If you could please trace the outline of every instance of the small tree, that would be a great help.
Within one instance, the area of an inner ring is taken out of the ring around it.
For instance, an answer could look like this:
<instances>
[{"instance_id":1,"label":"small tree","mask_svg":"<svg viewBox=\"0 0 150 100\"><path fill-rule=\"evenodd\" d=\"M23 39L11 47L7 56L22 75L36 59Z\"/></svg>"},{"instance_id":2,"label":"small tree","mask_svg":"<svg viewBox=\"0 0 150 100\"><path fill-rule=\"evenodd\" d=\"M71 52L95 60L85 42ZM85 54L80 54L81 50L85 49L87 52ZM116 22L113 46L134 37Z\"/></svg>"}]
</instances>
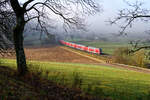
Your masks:
<instances>
[{"instance_id":1,"label":"small tree","mask_svg":"<svg viewBox=\"0 0 150 100\"><path fill-rule=\"evenodd\" d=\"M55 17L58 16L62 19L63 19L64 25L65 28L69 28L74 27L81 29L82 29L84 25L82 22L83 19L81 19L82 15L87 14L94 14L94 13L99 11L99 5L92 0L25 0L25 2L21 2L21 0L1 0L0 5L2 5L0 9L4 11L3 12L8 11L15 15L16 23L14 26L13 31L13 38L16 54L17 61L17 65L18 71L20 75L24 75L27 72L26 59L24 51L23 42L23 34L24 28L27 23L32 20L37 22L37 28L40 28L42 32L43 31L47 33L49 33L47 27L45 26L49 25L48 22L50 17L53 16Z\"/></svg>"}]
</instances>

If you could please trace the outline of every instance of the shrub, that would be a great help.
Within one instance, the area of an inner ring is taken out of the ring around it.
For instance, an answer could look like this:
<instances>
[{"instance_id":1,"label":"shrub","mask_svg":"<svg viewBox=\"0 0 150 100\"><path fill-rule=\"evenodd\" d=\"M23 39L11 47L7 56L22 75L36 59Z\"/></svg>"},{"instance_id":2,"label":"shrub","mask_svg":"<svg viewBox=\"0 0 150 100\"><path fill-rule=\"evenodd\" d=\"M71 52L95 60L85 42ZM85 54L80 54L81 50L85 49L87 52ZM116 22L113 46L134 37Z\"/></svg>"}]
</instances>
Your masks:
<instances>
[{"instance_id":1,"label":"shrub","mask_svg":"<svg viewBox=\"0 0 150 100\"><path fill-rule=\"evenodd\" d=\"M116 49L113 55L114 57L113 58L113 62L118 63L124 64L137 66L142 67L147 67L148 63L146 60L146 56L145 55L146 51L144 50L140 50L134 53L130 53L130 49L128 48L123 47L121 48Z\"/></svg>"},{"instance_id":2,"label":"shrub","mask_svg":"<svg viewBox=\"0 0 150 100\"><path fill-rule=\"evenodd\" d=\"M114 57L113 58L113 62L117 63L126 64L131 64L132 63L133 65L134 61L132 58L130 53L128 52L131 51L127 48L123 47L122 48L118 48L114 51L113 55Z\"/></svg>"},{"instance_id":3,"label":"shrub","mask_svg":"<svg viewBox=\"0 0 150 100\"><path fill-rule=\"evenodd\" d=\"M140 51L135 52L133 56L132 57L134 60L136 64L136 66L143 67L145 67L146 61L145 55L145 51L144 50L140 50Z\"/></svg>"}]
</instances>

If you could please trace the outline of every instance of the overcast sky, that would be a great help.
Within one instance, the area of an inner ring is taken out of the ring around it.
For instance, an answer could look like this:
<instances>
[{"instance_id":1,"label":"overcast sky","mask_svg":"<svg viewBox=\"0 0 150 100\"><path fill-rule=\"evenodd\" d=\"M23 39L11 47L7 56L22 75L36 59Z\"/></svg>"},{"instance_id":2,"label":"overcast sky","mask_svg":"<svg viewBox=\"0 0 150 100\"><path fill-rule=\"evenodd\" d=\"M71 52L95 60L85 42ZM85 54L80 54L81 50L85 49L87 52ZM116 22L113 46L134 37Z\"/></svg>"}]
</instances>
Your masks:
<instances>
[{"instance_id":1,"label":"overcast sky","mask_svg":"<svg viewBox=\"0 0 150 100\"><path fill-rule=\"evenodd\" d=\"M125 8L128 8L128 5L122 0L94 0L98 2L102 5L103 10L104 11L93 16L89 16L87 19L88 25L90 32L99 33L104 33L102 34L109 33L116 33L120 30L119 29L117 26L113 25L113 26L109 25L109 23L107 22L110 18L113 19L116 15L117 17L118 10ZM136 22L132 28L127 30L127 32L136 33L142 33L146 30L149 30L150 28L150 24L146 24L141 22ZM139 0L138 1L143 2L144 2L143 7L143 8L147 8L149 9L150 4L150 0ZM132 3L137 1L138 0L127 0L125 0L130 2ZM18 0L21 2L27 1L25 0Z\"/></svg>"},{"instance_id":2,"label":"overcast sky","mask_svg":"<svg viewBox=\"0 0 150 100\"><path fill-rule=\"evenodd\" d=\"M116 26L115 25L113 26L107 25L110 23L106 22L110 18L115 18L113 17L117 16L118 10L125 8L128 8L128 5L122 0L100 0L98 1L102 4L103 8L104 11L101 13L94 16L89 17L89 19L88 19L91 26L90 28L93 32L100 33L115 33L119 31L119 28ZM149 30L150 27L149 26L150 24L146 24L139 21L140 22L136 22L132 28L133 29L128 29L127 32L136 33L141 33L145 31L145 30ZM143 7L143 8L147 8L149 9L150 4L150 0L139 0L138 1L144 2ZM132 2L136 2L137 0L127 0L132 3Z\"/></svg>"}]
</instances>

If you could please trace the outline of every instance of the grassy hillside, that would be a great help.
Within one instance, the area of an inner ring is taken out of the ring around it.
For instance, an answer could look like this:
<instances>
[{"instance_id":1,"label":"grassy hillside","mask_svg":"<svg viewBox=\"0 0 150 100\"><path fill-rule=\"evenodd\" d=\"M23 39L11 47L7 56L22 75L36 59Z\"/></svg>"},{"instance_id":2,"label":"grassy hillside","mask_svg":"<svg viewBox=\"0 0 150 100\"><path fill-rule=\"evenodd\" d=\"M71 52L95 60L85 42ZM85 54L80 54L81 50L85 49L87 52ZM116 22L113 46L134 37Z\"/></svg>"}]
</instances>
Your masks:
<instances>
[{"instance_id":1,"label":"grassy hillside","mask_svg":"<svg viewBox=\"0 0 150 100\"><path fill-rule=\"evenodd\" d=\"M80 89L72 87L70 88L66 86L58 84L57 83L47 79L46 77L42 77L42 73L40 73L40 71L33 70L35 71L30 70L25 76L18 76L16 71L15 69L14 71L15 67L9 67L1 66L0 64L0 100L104 100L84 93Z\"/></svg>"},{"instance_id":2,"label":"grassy hillside","mask_svg":"<svg viewBox=\"0 0 150 100\"><path fill-rule=\"evenodd\" d=\"M37 71L38 70L42 72L43 77L47 77L47 79L52 80L60 84L66 85L69 86L76 86L82 88L84 91L92 94L98 96L98 93L101 97L102 93L104 96L111 97L115 100L149 100L148 96L150 95L149 90L150 92L150 74L143 73L132 71L121 69L114 68L110 67L93 65L85 64L64 63L46 62L37 62L33 61L31 62L27 62L30 67L30 69ZM16 67L15 60L1 59L0 61L2 66L7 66L11 67L15 69Z\"/></svg>"},{"instance_id":3,"label":"grassy hillside","mask_svg":"<svg viewBox=\"0 0 150 100\"><path fill-rule=\"evenodd\" d=\"M16 100L20 97L22 97L22 100L25 100L30 98L32 100L34 99L39 100L37 97L40 97L38 96L38 92L37 94L33 89L32 86L29 85L24 83L25 82L19 81L21 80L16 80L16 79L11 77L11 74L15 72L9 68L5 67L0 67L0 73L1 71L0 76L0 100ZM7 72L7 76L6 74Z\"/></svg>"}]
</instances>

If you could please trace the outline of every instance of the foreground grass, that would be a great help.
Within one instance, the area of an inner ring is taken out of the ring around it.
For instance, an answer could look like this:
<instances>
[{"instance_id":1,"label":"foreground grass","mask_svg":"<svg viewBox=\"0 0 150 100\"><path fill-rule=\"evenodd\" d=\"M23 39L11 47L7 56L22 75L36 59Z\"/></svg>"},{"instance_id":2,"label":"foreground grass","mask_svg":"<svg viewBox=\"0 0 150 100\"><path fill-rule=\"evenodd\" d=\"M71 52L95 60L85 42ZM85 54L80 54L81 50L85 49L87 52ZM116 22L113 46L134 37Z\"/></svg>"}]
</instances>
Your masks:
<instances>
[{"instance_id":1,"label":"foreground grass","mask_svg":"<svg viewBox=\"0 0 150 100\"><path fill-rule=\"evenodd\" d=\"M150 100L149 95L150 95L149 90L150 92L150 74L148 74L132 71L120 69L118 69L110 67L93 65L84 64L62 63L42 62L30 61L32 62L28 62L29 67L32 67L32 70L38 70L42 71L43 76L48 78L49 79L57 82L61 84L69 86L76 85L81 88L86 92L90 93L94 95L101 95L113 98L113 100ZM15 60L1 59L0 61L2 66L8 66L13 68L16 69L16 67Z\"/></svg>"},{"instance_id":2,"label":"foreground grass","mask_svg":"<svg viewBox=\"0 0 150 100\"><path fill-rule=\"evenodd\" d=\"M12 68L3 66L0 66L0 100L103 100L102 98L98 98L91 95L86 94L79 89L75 88L72 87L72 88L58 84L57 83L47 79L44 77L42 77L42 73L39 72L41 71L31 71L26 74L27 75L22 76L18 76L17 71ZM104 99L107 100L109 99Z\"/></svg>"},{"instance_id":3,"label":"foreground grass","mask_svg":"<svg viewBox=\"0 0 150 100\"><path fill-rule=\"evenodd\" d=\"M15 99L21 97L21 100L26 100L30 98L30 100L40 100L36 97L38 96L39 98L38 94L39 93L37 93L33 90L32 86L29 85L24 83L24 82L18 80L14 80L16 79L10 77L13 72L14 71L12 71L8 68L3 67L3 69L1 66L0 71L1 71L0 76L0 100L17 100ZM8 73L9 71L9 75L7 76L6 77L6 73Z\"/></svg>"}]
</instances>

